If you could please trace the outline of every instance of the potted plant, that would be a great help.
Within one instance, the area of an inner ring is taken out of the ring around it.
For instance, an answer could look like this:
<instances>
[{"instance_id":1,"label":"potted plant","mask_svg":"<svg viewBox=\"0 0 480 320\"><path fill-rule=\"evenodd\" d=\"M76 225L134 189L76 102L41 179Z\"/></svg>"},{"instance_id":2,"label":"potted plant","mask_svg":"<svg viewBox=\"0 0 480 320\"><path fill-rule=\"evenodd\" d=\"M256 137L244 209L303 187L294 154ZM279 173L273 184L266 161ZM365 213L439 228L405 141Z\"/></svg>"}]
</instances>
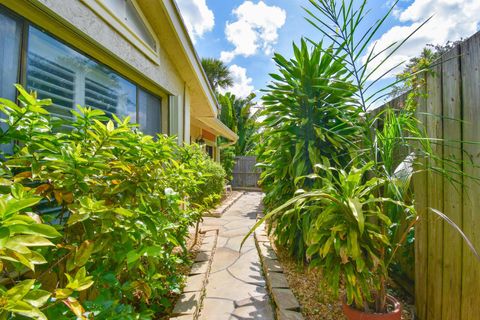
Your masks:
<instances>
[{"instance_id":1,"label":"potted plant","mask_svg":"<svg viewBox=\"0 0 480 320\"><path fill-rule=\"evenodd\" d=\"M306 192L301 189L297 195L283 205L267 214L259 223L267 219L274 217L289 208L301 209L312 217L309 230L306 235L307 255L310 267L321 269L325 280L337 295L341 286L345 287L344 312L349 319L400 319L401 313L400 303L387 293L387 284L389 267L397 250L405 240L406 236L395 242L391 231L393 224L388 215L384 213L385 208L392 204L414 214L414 207L405 202L378 196L382 189L389 185L385 179L377 177L367 178L376 163L371 162L360 168L353 166L347 171L317 164L318 174L310 175L307 179L319 179L324 187Z\"/></svg>"}]
</instances>

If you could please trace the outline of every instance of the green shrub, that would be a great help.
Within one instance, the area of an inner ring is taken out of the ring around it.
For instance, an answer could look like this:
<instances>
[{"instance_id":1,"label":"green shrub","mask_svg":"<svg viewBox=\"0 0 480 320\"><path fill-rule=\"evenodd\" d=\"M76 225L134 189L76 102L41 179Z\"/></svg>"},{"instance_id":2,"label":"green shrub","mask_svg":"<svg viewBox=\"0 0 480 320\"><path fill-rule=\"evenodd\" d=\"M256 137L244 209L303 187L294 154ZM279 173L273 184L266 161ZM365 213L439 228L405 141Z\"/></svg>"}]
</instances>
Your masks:
<instances>
[{"instance_id":1,"label":"green shrub","mask_svg":"<svg viewBox=\"0 0 480 320\"><path fill-rule=\"evenodd\" d=\"M226 175L225 171L220 164L209 159L205 164L204 171L204 176L205 182L200 191L199 196L205 198L210 198L215 204L220 198L224 192L225 183Z\"/></svg>"},{"instance_id":2,"label":"green shrub","mask_svg":"<svg viewBox=\"0 0 480 320\"><path fill-rule=\"evenodd\" d=\"M36 318L86 319L94 315L96 319L149 319L163 315L170 306L169 297L179 292L184 278L178 274L178 267L186 262L186 240L189 228L201 218L201 210L223 191L224 173L196 146L179 147L173 138L161 135L155 139L140 132L126 119L108 118L102 111L79 107L73 112L74 120L62 121L51 119L48 110L49 100L39 101L18 86L20 107L5 99L0 100L0 111L6 116L1 120L7 124L7 129L0 131L0 143L7 144L17 141L13 155L5 155L0 164L0 268L4 275L15 276L15 280L0 284L0 318L7 318L13 314Z\"/></svg>"},{"instance_id":3,"label":"green shrub","mask_svg":"<svg viewBox=\"0 0 480 320\"><path fill-rule=\"evenodd\" d=\"M202 178L204 179L204 183L192 196L192 203L199 203L208 209L213 207L219 202L221 198L224 193L226 174L221 164L217 163L210 159L205 159L207 160L203 163L203 167Z\"/></svg>"},{"instance_id":4,"label":"green shrub","mask_svg":"<svg viewBox=\"0 0 480 320\"><path fill-rule=\"evenodd\" d=\"M223 148L219 151L221 152L220 157L222 166L224 169L226 173L226 177L228 181L232 181L233 177L233 171L235 164L235 148L234 146L231 146Z\"/></svg>"},{"instance_id":5,"label":"green shrub","mask_svg":"<svg viewBox=\"0 0 480 320\"><path fill-rule=\"evenodd\" d=\"M201 186L194 187L189 193L189 202L193 205L197 207L208 209L212 208L221 198L224 192L226 174L221 164L214 161L197 145L188 145L181 149L181 157L182 161L194 176L189 178L201 181Z\"/></svg>"}]
</instances>

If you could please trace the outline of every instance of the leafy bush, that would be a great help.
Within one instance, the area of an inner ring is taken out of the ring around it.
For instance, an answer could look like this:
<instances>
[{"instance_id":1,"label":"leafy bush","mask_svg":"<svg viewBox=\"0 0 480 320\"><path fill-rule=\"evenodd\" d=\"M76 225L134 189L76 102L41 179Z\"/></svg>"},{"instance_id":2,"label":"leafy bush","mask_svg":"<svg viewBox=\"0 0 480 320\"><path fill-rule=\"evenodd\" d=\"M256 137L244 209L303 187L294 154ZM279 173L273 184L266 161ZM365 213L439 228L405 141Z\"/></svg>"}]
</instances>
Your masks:
<instances>
[{"instance_id":1,"label":"leafy bush","mask_svg":"<svg viewBox=\"0 0 480 320\"><path fill-rule=\"evenodd\" d=\"M194 205L205 208L210 208L217 204L224 192L226 173L222 165L214 161L204 153L198 145L189 145L182 148L182 154L181 158L188 168L191 173L195 174L196 181L201 181L201 187L196 186L194 189L189 192L190 202Z\"/></svg>"},{"instance_id":2,"label":"leafy bush","mask_svg":"<svg viewBox=\"0 0 480 320\"><path fill-rule=\"evenodd\" d=\"M195 195L192 199L203 199L204 205L208 207L212 207L219 202L224 192L224 190L226 175L225 171L220 164L208 159L204 164L203 178L205 182Z\"/></svg>"},{"instance_id":3,"label":"leafy bush","mask_svg":"<svg viewBox=\"0 0 480 320\"><path fill-rule=\"evenodd\" d=\"M210 202L207 198L219 197L224 179L198 147L179 147L173 138L161 135L155 138L142 134L126 119L121 120L113 115L111 120L101 111L78 106L72 120L51 119L47 110L50 100L37 101L35 94L29 94L18 85L20 106L4 99L0 99L0 110L5 116L6 129L0 131L0 143L7 144L16 141L13 154L4 156L0 169L0 260L0 267L5 277L0 285L0 318L7 318L13 314L39 319L53 318L72 319L110 319L114 317L124 319L149 319L163 314L170 306L169 297L179 292L183 279L178 273L178 266L186 262L186 240L189 228L201 217L200 210Z\"/></svg>"},{"instance_id":4,"label":"leafy bush","mask_svg":"<svg viewBox=\"0 0 480 320\"><path fill-rule=\"evenodd\" d=\"M205 181L203 185L201 190L200 197L207 197L208 194L222 195L224 191L224 184L226 175L225 171L222 166L218 163L211 160L208 160L205 164L204 171L204 175Z\"/></svg>"},{"instance_id":5,"label":"leafy bush","mask_svg":"<svg viewBox=\"0 0 480 320\"><path fill-rule=\"evenodd\" d=\"M235 164L235 148L234 146L231 146L220 149L220 157L222 166L224 169L226 173L226 177L228 181L232 181L233 177L233 171Z\"/></svg>"}]
</instances>

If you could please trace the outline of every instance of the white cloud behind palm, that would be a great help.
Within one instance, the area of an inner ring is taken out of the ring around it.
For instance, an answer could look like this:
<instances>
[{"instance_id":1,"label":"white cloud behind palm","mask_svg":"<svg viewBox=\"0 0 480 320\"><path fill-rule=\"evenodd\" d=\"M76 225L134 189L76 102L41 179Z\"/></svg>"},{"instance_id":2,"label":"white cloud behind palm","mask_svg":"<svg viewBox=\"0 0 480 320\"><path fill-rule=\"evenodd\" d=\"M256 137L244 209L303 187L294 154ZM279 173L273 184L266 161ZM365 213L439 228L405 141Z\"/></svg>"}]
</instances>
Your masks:
<instances>
[{"instance_id":1,"label":"white cloud behind palm","mask_svg":"<svg viewBox=\"0 0 480 320\"><path fill-rule=\"evenodd\" d=\"M367 54L372 50L379 52L394 42L399 43L403 40L416 29L425 21L431 17L431 19L422 27L397 51L390 57L388 61L372 75L374 78L380 76L399 63L406 62L411 58L419 55L421 51L427 44L440 45L444 45L448 41L456 41L474 34L478 29L480 18L480 0L415 0L407 7L403 9L396 9L394 12L399 24L393 26L379 37L378 39L369 46ZM384 78L392 78L401 71L402 66L389 72ZM378 57L375 61L377 63L391 53L391 50L387 50ZM377 64L373 63L372 67Z\"/></svg>"},{"instance_id":2,"label":"white cloud behind palm","mask_svg":"<svg viewBox=\"0 0 480 320\"><path fill-rule=\"evenodd\" d=\"M274 51L280 52L288 58L292 54L290 50L292 41L298 42L302 35L317 41L322 40L317 38L318 33L303 19L305 13L301 7L310 7L308 0L248 0L240 1L188 0L177 0L179 6L190 34L201 56L220 58L227 63L232 63L231 67L236 81L235 94L242 95L253 86L255 91L264 88L270 79L268 73L275 72L275 64L268 60ZM380 50L392 43L401 41L413 30L432 15L433 19L421 29L398 51L388 61L374 76L379 76L396 64L418 55L427 44L443 44L471 36L479 29L480 15L480 0L400 0L399 5L383 30L375 40L377 44L375 50ZM386 8L382 0L369 0L372 18L378 18L385 12ZM385 81L391 81L395 74L401 71L401 67L389 72ZM385 52L377 59L380 60L389 53ZM373 42L366 50L373 50Z\"/></svg>"}]
</instances>

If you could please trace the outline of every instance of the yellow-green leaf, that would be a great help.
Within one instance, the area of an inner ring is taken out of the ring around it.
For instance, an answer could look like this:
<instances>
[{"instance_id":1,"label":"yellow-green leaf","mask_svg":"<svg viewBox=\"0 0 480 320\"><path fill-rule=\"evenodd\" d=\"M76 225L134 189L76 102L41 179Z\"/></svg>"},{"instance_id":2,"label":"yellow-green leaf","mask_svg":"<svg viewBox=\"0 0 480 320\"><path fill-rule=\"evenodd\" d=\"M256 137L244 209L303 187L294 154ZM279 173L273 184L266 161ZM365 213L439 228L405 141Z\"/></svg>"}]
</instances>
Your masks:
<instances>
[{"instance_id":1,"label":"yellow-green leaf","mask_svg":"<svg viewBox=\"0 0 480 320\"><path fill-rule=\"evenodd\" d=\"M365 220L362 207L362 203L356 198L352 198L354 199L348 199L348 205L358 223L359 230L361 235L363 234L364 228Z\"/></svg>"},{"instance_id":2,"label":"yellow-green leaf","mask_svg":"<svg viewBox=\"0 0 480 320\"><path fill-rule=\"evenodd\" d=\"M38 290L33 290L28 293L28 294L24 296L23 300L26 301L33 306L39 308L41 307L47 302L51 295L51 293L47 291L36 289Z\"/></svg>"},{"instance_id":3,"label":"yellow-green leaf","mask_svg":"<svg viewBox=\"0 0 480 320\"><path fill-rule=\"evenodd\" d=\"M32 279L28 279L30 280L25 280L17 284L8 290L5 294L5 295L9 300L18 301L16 300L21 300L32 288L36 280Z\"/></svg>"},{"instance_id":4,"label":"yellow-green leaf","mask_svg":"<svg viewBox=\"0 0 480 320\"><path fill-rule=\"evenodd\" d=\"M58 299L65 299L70 296L73 292L73 290L68 288L60 288L55 290L55 297Z\"/></svg>"}]
</instances>

